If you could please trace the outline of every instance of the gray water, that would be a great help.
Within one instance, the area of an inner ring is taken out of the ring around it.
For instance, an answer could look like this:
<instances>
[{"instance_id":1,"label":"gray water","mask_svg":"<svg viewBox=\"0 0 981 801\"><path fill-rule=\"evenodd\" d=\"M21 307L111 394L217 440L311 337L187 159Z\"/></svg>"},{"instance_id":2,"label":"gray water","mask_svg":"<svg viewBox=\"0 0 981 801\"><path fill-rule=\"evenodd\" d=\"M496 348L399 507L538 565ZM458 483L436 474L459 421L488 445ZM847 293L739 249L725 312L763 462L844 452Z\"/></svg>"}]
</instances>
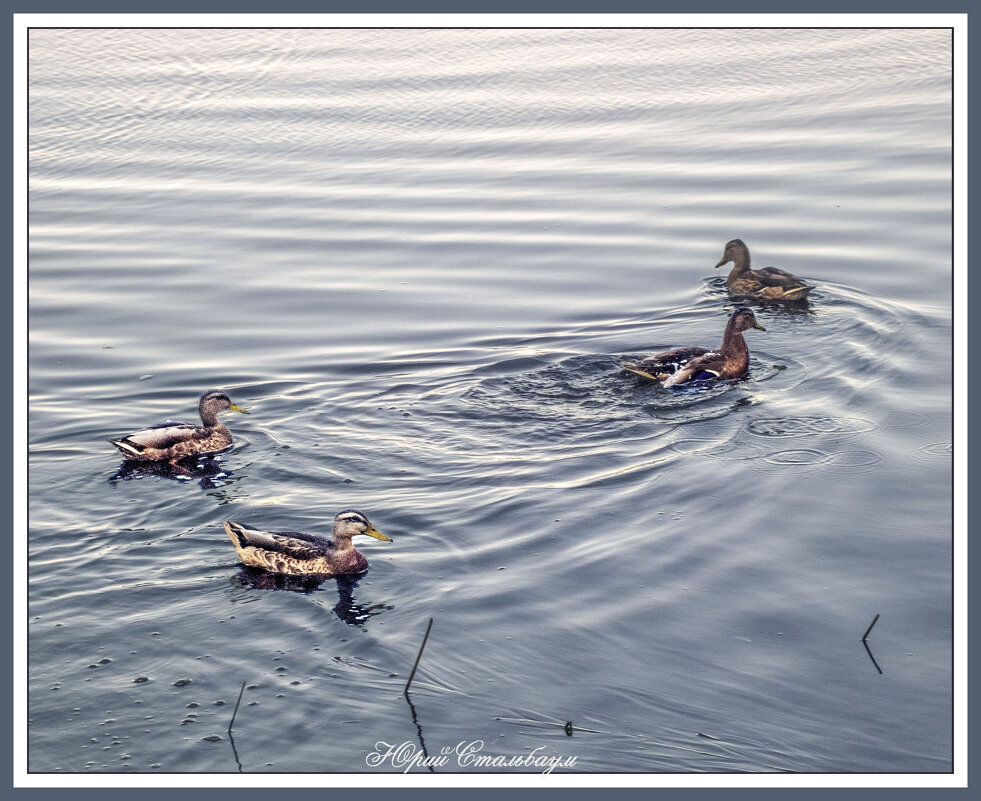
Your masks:
<instances>
[{"instance_id":1,"label":"gray water","mask_svg":"<svg viewBox=\"0 0 981 801\"><path fill-rule=\"evenodd\" d=\"M30 32L29 495L29 769L39 772L384 772L400 767L368 764L380 741L434 753L479 740L486 755L575 755L573 770L597 772L943 772L952 770L951 48L946 30L39 30ZM618 362L684 344L717 345L734 304L714 266L732 237L745 239L757 266L780 265L816 285L805 308L754 307L767 332L747 332L752 358L749 380L672 391L622 372ZM327 535L335 512L360 508L393 542L357 541L371 566L361 580L285 587L243 570L221 526L224 519ZM223 416L235 436L234 450L179 470L125 469L106 439L167 419L194 419L198 394L216 386L252 414ZM435 620L408 698L402 692L431 616ZM226 730L244 681L232 741Z\"/></svg>"}]
</instances>

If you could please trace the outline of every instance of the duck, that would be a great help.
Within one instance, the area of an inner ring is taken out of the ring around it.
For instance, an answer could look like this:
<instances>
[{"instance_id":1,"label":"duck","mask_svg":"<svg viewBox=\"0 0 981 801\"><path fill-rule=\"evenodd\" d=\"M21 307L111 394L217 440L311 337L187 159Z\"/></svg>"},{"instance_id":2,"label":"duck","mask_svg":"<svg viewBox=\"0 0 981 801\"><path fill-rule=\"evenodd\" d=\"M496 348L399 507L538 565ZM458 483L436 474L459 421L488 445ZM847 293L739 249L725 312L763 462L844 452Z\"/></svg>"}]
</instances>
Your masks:
<instances>
[{"instance_id":1,"label":"duck","mask_svg":"<svg viewBox=\"0 0 981 801\"><path fill-rule=\"evenodd\" d=\"M224 527L236 550L239 559L247 566L262 568L272 573L292 575L310 575L331 576L362 573L367 570L368 562L365 556L352 546L352 537L366 535L385 542L393 542L390 538L378 531L361 511L345 510L336 515L333 522L333 539L293 531L273 532L257 529L232 521L224 521Z\"/></svg>"},{"instance_id":2,"label":"duck","mask_svg":"<svg viewBox=\"0 0 981 801\"><path fill-rule=\"evenodd\" d=\"M761 270L750 269L750 256L748 248L741 239L733 239L726 244L723 257L715 267L718 268L730 261L734 265L725 282L730 292L735 295L766 300L799 301L804 300L813 288L790 273L778 268L768 267Z\"/></svg>"},{"instance_id":3,"label":"duck","mask_svg":"<svg viewBox=\"0 0 981 801\"><path fill-rule=\"evenodd\" d=\"M198 406L202 425L186 422L164 422L109 441L128 460L157 461L164 460L175 461L191 455L213 453L227 449L232 443L231 434L227 428L218 422L218 412L228 410L249 414L247 410L234 403L224 391L214 389L206 391L201 395Z\"/></svg>"},{"instance_id":4,"label":"duck","mask_svg":"<svg viewBox=\"0 0 981 801\"><path fill-rule=\"evenodd\" d=\"M720 347L713 350L697 346L683 347L660 353L636 363L623 362L622 366L629 371L646 378L663 381L664 386L671 386L694 380L724 380L745 378L748 373L749 351L742 332L752 328L765 331L764 327L757 322L754 312L748 308L742 307L736 309L729 318Z\"/></svg>"}]
</instances>

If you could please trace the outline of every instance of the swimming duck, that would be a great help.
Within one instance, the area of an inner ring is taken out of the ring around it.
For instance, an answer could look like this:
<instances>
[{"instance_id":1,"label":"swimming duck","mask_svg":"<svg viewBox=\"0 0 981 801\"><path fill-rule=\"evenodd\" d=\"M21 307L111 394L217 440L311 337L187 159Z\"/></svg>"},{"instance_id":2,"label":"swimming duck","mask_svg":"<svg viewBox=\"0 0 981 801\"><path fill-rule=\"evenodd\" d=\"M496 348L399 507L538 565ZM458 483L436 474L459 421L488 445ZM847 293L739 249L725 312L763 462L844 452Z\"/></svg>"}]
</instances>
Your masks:
<instances>
[{"instance_id":1,"label":"swimming duck","mask_svg":"<svg viewBox=\"0 0 981 801\"><path fill-rule=\"evenodd\" d=\"M242 563L277 573L296 575L317 574L326 576L364 572L369 567L366 557L354 548L351 541L354 536L366 535L389 543L393 540L376 530L363 513L353 510L345 510L336 515L333 524L333 539L297 532L270 532L252 528L232 521L225 521L224 526Z\"/></svg>"},{"instance_id":2,"label":"swimming duck","mask_svg":"<svg viewBox=\"0 0 981 801\"><path fill-rule=\"evenodd\" d=\"M805 299L813 288L786 271L772 267L756 270L750 268L750 256L748 248L741 239L733 239L726 244L723 257L716 266L717 268L731 261L734 265L726 280L727 286L732 294L742 296L771 300L799 301Z\"/></svg>"},{"instance_id":3,"label":"swimming duck","mask_svg":"<svg viewBox=\"0 0 981 801\"><path fill-rule=\"evenodd\" d=\"M715 379L743 379L748 373L749 351L742 332L751 328L766 331L764 327L757 322L753 311L747 308L737 308L730 317L725 330L721 347L714 350L696 346L678 348L656 355L637 363L625 362L621 365L629 371L647 378L662 380L666 387L692 380Z\"/></svg>"},{"instance_id":4,"label":"swimming duck","mask_svg":"<svg viewBox=\"0 0 981 801\"><path fill-rule=\"evenodd\" d=\"M122 454L125 459L150 461L163 460L174 461L193 454L213 453L228 448L233 442L228 428L218 422L217 413L228 409L248 414L246 410L233 403L225 392L218 390L208 390L200 396L199 411L202 422L200 426L193 423L169 421L146 428L120 438L109 440Z\"/></svg>"}]
</instances>

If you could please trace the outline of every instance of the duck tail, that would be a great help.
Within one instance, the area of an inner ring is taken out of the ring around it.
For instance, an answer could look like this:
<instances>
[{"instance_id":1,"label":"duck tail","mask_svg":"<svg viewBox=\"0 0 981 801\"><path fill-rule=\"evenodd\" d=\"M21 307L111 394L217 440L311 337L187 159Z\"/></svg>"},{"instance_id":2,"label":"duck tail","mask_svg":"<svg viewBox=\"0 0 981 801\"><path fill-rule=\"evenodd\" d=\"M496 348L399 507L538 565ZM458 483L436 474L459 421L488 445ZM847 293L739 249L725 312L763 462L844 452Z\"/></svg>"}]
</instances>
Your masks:
<instances>
[{"instance_id":1,"label":"duck tail","mask_svg":"<svg viewBox=\"0 0 981 801\"><path fill-rule=\"evenodd\" d=\"M224 521L225 530L240 556L244 559L246 550L250 548L268 551L278 551L282 549L281 545L275 538L274 534L257 529L232 521Z\"/></svg>"},{"instance_id":2,"label":"duck tail","mask_svg":"<svg viewBox=\"0 0 981 801\"><path fill-rule=\"evenodd\" d=\"M226 532L238 552L249 546L248 544L246 532L248 529L241 524L231 521L224 521L224 527Z\"/></svg>"},{"instance_id":3,"label":"duck tail","mask_svg":"<svg viewBox=\"0 0 981 801\"><path fill-rule=\"evenodd\" d=\"M118 449L125 456L140 456L144 449L143 447L131 442L124 438L125 439L115 440L111 439L107 441Z\"/></svg>"},{"instance_id":4,"label":"duck tail","mask_svg":"<svg viewBox=\"0 0 981 801\"><path fill-rule=\"evenodd\" d=\"M648 379L659 380L665 376L660 376L654 375L641 369L640 368L638 363L625 361L621 363L621 367L632 373Z\"/></svg>"}]
</instances>

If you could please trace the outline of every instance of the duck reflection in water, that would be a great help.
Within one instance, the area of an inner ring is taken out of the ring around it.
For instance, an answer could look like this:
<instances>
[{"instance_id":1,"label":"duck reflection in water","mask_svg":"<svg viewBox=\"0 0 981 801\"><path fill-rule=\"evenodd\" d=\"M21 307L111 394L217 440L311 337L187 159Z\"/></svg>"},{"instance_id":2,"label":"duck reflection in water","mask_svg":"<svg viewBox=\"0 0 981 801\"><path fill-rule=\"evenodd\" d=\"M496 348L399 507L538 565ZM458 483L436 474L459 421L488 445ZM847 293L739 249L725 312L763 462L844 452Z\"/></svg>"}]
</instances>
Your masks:
<instances>
[{"instance_id":1,"label":"duck reflection in water","mask_svg":"<svg viewBox=\"0 0 981 801\"><path fill-rule=\"evenodd\" d=\"M320 574L309 574L301 575L273 573L261 568L242 565L236 577L239 584L256 589L271 590L283 590L306 594L310 594L320 591L322 583L333 579L336 583L339 598L332 611L346 624L363 627L370 618L394 608L392 605L382 604L365 605L357 603L353 597L353 592L366 571L359 574L347 574L335 576Z\"/></svg>"},{"instance_id":2,"label":"duck reflection in water","mask_svg":"<svg viewBox=\"0 0 981 801\"><path fill-rule=\"evenodd\" d=\"M221 485L217 482L233 477L233 472L223 465L218 454L211 454L204 456L190 457L176 461L145 461L127 460L123 461L109 479L110 483L146 478L167 479L185 483L197 481L202 489L214 489Z\"/></svg>"}]
</instances>

